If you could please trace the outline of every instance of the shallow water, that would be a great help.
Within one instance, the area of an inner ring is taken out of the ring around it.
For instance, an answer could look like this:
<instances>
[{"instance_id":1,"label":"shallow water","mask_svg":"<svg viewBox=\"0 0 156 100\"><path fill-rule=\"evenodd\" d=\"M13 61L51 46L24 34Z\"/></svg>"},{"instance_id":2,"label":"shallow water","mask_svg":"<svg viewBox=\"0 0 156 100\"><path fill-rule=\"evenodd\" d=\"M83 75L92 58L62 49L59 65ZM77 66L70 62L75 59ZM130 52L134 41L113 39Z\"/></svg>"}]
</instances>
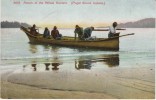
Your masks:
<instances>
[{"instance_id":1,"label":"shallow water","mask_svg":"<svg viewBox=\"0 0 156 100\"><path fill-rule=\"evenodd\" d=\"M117 98L154 98L154 82L155 50L155 29L139 29L126 29L126 31L122 31L121 35L128 33L135 33L135 35L120 38L120 51L104 51L96 49L82 48L72 48L56 46L46 45L40 45L30 44L28 39L24 33L19 29L1 29L1 73L6 73L4 72L10 71L7 81L20 84L36 87L43 89L48 89L66 91L78 91L103 93L107 93L112 95ZM73 29L60 29L60 33L65 36L74 36ZM92 36L101 37L107 37L107 32L93 32ZM41 34L44 30L40 30Z\"/></svg>"},{"instance_id":2,"label":"shallow water","mask_svg":"<svg viewBox=\"0 0 156 100\"><path fill-rule=\"evenodd\" d=\"M46 62L49 63L61 62L66 63L73 63L76 61L94 60L105 59L105 56L109 56L110 60L112 55L116 55L118 59L118 67L130 66L137 66L138 64L142 65L143 64L154 64L155 52L155 30L153 29L147 29L137 28L135 29L128 29L125 31L121 31L121 35L128 33L135 33L135 35L120 38L120 50L118 51L107 51L97 50L99 49L94 50L86 48L74 48L60 47L48 45L36 45L28 43L29 41L26 35L19 29L2 29L1 32L1 55L2 65L23 64L37 63L41 63L41 64ZM60 29L60 33L62 33L62 35L74 36L73 31L73 29ZM93 32L92 36L101 37L107 37L107 32ZM40 30L41 34L43 31L41 28ZM106 66L110 66L105 63L103 63ZM96 66L101 66L101 64L97 64ZM98 62L100 61L95 61Z\"/></svg>"}]
</instances>

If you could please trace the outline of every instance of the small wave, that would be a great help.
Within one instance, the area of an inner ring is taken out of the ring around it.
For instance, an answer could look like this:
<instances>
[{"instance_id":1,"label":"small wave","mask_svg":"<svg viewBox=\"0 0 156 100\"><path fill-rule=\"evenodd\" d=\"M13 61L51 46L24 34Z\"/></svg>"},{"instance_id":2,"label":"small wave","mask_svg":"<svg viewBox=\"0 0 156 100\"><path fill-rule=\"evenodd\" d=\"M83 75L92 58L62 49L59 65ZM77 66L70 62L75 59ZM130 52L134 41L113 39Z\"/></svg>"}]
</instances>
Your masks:
<instances>
[{"instance_id":1,"label":"small wave","mask_svg":"<svg viewBox=\"0 0 156 100\"><path fill-rule=\"evenodd\" d=\"M64 58L67 57L67 58L71 57L71 58L76 57L80 57L84 56L82 57L91 56L105 55L114 54L118 54L118 52L91 52L87 53L86 52L82 53L71 53L73 54L69 53L63 53L56 55L49 55L45 56L47 55L33 56L24 57L26 56L20 56L16 57L18 56L12 57L2 57L1 60L21 60L24 59L22 60L26 59L24 60L29 59L47 59L56 57L60 58Z\"/></svg>"},{"instance_id":2,"label":"small wave","mask_svg":"<svg viewBox=\"0 0 156 100\"><path fill-rule=\"evenodd\" d=\"M1 58L1 60L17 60L28 59L32 59L43 58L43 56L37 56L33 57L29 56L30 57L12 57L14 58L8 57L9 58L5 57L7 58Z\"/></svg>"},{"instance_id":3,"label":"small wave","mask_svg":"<svg viewBox=\"0 0 156 100\"><path fill-rule=\"evenodd\" d=\"M119 51L120 54L127 53L139 53L137 54L144 53L155 53L155 51L149 51L151 50L147 51L140 51L134 50L136 51L130 50L132 51Z\"/></svg>"}]
</instances>

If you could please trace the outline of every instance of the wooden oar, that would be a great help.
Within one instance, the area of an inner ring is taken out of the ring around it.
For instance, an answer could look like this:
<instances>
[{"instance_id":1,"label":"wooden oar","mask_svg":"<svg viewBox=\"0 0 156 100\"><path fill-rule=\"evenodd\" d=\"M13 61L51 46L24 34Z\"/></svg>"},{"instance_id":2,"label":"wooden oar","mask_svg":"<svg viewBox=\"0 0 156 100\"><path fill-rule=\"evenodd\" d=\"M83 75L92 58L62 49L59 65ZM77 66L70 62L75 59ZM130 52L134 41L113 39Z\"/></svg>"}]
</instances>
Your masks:
<instances>
[{"instance_id":1,"label":"wooden oar","mask_svg":"<svg viewBox=\"0 0 156 100\"><path fill-rule=\"evenodd\" d=\"M122 35L118 36L121 37L130 35L134 35L136 33L131 33L129 34Z\"/></svg>"},{"instance_id":2,"label":"wooden oar","mask_svg":"<svg viewBox=\"0 0 156 100\"><path fill-rule=\"evenodd\" d=\"M107 29L95 29L92 31L110 31Z\"/></svg>"},{"instance_id":3,"label":"wooden oar","mask_svg":"<svg viewBox=\"0 0 156 100\"><path fill-rule=\"evenodd\" d=\"M112 37L113 38L122 37L130 35L134 35L136 33L129 33L131 34L127 34L118 36Z\"/></svg>"},{"instance_id":4,"label":"wooden oar","mask_svg":"<svg viewBox=\"0 0 156 100\"><path fill-rule=\"evenodd\" d=\"M119 29L115 29L118 30L127 30L125 29L117 28Z\"/></svg>"},{"instance_id":5,"label":"wooden oar","mask_svg":"<svg viewBox=\"0 0 156 100\"><path fill-rule=\"evenodd\" d=\"M92 31L109 31L109 29L95 29ZM125 29L115 29L118 30L127 30Z\"/></svg>"}]
</instances>

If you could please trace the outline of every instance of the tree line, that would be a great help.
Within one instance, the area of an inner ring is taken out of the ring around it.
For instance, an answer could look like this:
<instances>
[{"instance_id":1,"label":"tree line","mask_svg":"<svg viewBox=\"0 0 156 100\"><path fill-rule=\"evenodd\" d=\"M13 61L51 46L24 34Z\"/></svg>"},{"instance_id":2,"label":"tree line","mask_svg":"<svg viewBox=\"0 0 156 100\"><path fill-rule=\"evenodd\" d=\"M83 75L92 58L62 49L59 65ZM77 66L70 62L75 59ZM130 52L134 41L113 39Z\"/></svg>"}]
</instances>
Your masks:
<instances>
[{"instance_id":1,"label":"tree line","mask_svg":"<svg viewBox=\"0 0 156 100\"><path fill-rule=\"evenodd\" d=\"M1 28L20 28L22 26L26 27L30 27L30 25L26 23L21 23L16 21L12 22L6 21L2 21L1 24Z\"/></svg>"}]
</instances>

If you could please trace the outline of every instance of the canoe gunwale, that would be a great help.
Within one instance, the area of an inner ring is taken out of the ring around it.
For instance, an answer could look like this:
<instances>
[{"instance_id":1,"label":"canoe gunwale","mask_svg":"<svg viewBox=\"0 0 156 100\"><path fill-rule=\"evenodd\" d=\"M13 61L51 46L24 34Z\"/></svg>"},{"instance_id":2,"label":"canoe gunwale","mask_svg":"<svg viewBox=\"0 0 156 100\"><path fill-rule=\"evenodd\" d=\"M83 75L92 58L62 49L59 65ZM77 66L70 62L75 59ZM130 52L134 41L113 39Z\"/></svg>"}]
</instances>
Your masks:
<instances>
[{"instance_id":1,"label":"canoe gunwale","mask_svg":"<svg viewBox=\"0 0 156 100\"><path fill-rule=\"evenodd\" d=\"M44 39L41 37L32 35L28 29L22 26L21 25L21 30L25 32L28 37L30 41L30 43L41 44L47 44L56 45L68 47L80 47L100 49L107 50L114 50L112 51L117 50L118 52L119 48L119 36L118 36L111 38L96 38L101 40L69 40L71 39L67 40L61 39L62 40L57 40L44 38ZM115 44L115 46L109 46L109 45L113 45L111 44L112 40ZM105 44L104 46L102 45ZM66 35L65 37L67 37ZM106 44L108 43L108 45Z\"/></svg>"}]
</instances>

